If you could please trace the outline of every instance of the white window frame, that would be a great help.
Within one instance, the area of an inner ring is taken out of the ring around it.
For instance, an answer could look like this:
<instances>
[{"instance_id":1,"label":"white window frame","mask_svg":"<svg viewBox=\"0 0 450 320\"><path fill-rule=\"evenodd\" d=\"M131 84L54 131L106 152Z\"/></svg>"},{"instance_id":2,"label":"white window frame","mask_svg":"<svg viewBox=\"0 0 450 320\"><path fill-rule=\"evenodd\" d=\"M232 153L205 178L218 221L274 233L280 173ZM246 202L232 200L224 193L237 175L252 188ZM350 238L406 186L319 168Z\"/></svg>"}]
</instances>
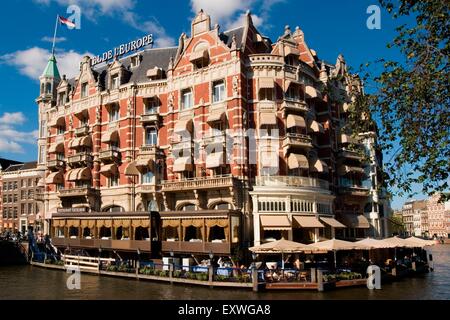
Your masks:
<instances>
[{"instance_id":1,"label":"white window frame","mask_svg":"<svg viewBox=\"0 0 450 320\"><path fill-rule=\"evenodd\" d=\"M213 104L216 103L224 102L227 96L226 91L226 87L225 82L222 78L222 80L218 80L213 82L212 89L212 96ZM218 89L217 91L215 90Z\"/></svg>"},{"instance_id":2,"label":"white window frame","mask_svg":"<svg viewBox=\"0 0 450 320\"><path fill-rule=\"evenodd\" d=\"M185 110L192 109L194 106L194 96L192 88L188 88L181 91L181 110ZM189 106L187 106L186 101L190 102L189 103ZM185 98L189 96L190 96L190 100Z\"/></svg>"}]
</instances>

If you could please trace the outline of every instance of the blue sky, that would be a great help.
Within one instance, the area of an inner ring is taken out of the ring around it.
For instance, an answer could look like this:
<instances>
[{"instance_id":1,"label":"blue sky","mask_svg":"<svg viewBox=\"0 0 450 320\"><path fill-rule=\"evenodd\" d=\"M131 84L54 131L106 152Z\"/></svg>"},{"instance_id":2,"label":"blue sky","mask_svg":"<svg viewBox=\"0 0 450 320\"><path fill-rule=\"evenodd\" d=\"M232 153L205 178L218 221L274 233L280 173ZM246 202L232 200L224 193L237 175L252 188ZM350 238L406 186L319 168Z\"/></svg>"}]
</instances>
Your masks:
<instances>
[{"instance_id":1,"label":"blue sky","mask_svg":"<svg viewBox=\"0 0 450 320\"><path fill-rule=\"evenodd\" d=\"M212 15L213 24L218 22L223 30L237 25L246 10L251 10L255 22L261 31L275 41L283 33L285 25L290 25L293 30L297 25L304 31L306 40L310 47L316 51L321 59L334 63L339 53L343 54L348 64L356 69L360 64L379 58L397 58L397 52L387 49L386 45L395 35L394 27L398 24L386 12L382 12L381 30L369 30L365 24L369 16L366 12L369 5L378 4L376 0L307 1L303 0L200 0L145 1L124 0L11 0L2 4L0 36L2 42L0 52L0 156L21 161L30 161L37 158L35 139L37 132L37 107L34 101L38 94L38 78L44 68L50 51L56 15L69 16L66 11L69 4L76 3L81 9L81 30L71 30L60 25L58 33L57 57L61 74L75 75L81 57L86 54L99 54L121 44L152 32L158 46L176 45L181 32L190 33L190 21L200 7ZM395 197L393 208L399 207L405 199Z\"/></svg>"}]
</instances>

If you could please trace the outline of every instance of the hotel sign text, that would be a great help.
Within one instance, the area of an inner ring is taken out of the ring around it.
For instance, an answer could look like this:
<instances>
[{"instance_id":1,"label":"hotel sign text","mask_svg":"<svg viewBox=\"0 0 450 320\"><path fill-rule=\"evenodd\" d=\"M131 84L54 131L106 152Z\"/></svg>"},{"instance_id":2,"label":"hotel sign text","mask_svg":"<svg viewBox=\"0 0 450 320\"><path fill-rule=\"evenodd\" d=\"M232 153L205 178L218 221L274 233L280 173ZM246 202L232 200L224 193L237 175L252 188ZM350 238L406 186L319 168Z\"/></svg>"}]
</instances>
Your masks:
<instances>
[{"instance_id":1,"label":"hotel sign text","mask_svg":"<svg viewBox=\"0 0 450 320\"><path fill-rule=\"evenodd\" d=\"M134 51L138 50L143 47L153 44L153 35L151 34L125 44L119 46L100 55L95 56L91 61L91 65L93 66L100 63L105 62L119 56L121 56Z\"/></svg>"}]
</instances>

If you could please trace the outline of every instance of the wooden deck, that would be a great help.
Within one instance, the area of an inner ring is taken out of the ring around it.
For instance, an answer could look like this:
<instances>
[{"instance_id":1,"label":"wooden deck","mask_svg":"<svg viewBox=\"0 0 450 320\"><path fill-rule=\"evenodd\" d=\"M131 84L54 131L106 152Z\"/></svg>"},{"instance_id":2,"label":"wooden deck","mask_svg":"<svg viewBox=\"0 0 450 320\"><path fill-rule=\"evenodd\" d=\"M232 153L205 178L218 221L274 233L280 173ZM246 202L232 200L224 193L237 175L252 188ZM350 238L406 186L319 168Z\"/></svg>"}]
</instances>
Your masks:
<instances>
[{"instance_id":1,"label":"wooden deck","mask_svg":"<svg viewBox=\"0 0 450 320\"><path fill-rule=\"evenodd\" d=\"M318 290L318 285L317 283L305 282L273 282L271 283L266 283L265 288L265 289L270 290Z\"/></svg>"}]
</instances>

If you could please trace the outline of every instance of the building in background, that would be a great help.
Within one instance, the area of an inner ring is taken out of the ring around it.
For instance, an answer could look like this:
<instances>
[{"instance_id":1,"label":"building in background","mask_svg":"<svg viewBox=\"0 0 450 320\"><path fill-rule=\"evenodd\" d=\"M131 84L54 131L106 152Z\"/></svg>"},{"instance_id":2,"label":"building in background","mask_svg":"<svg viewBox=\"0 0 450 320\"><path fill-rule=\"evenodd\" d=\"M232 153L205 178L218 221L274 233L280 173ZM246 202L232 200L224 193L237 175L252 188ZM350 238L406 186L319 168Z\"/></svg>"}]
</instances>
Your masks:
<instances>
[{"instance_id":1,"label":"building in background","mask_svg":"<svg viewBox=\"0 0 450 320\"><path fill-rule=\"evenodd\" d=\"M360 238L370 234L379 237L386 235L383 219L391 213L380 187L379 170L382 160L375 151L376 134L355 132L346 127L355 93L363 93L361 81L349 73L344 58L340 55L335 64L325 63L307 45L303 32L286 27L283 35L274 43L259 32L248 13L241 27L222 32L218 26L211 27L210 17L202 11L193 19L190 37L184 33L180 36L178 47L143 50L105 65L93 66L91 57L85 57L80 66L80 74L72 80L60 75L55 56L51 57L40 79L40 94L36 101L39 107L39 169L45 170L45 205L46 232L51 233L57 246L130 251L150 251L149 242L159 241L164 255L171 253L188 257L192 254L232 254L241 249L275 239L283 238L308 243L331 237ZM366 165L364 159L367 152L371 161Z\"/></svg>"},{"instance_id":2,"label":"building in background","mask_svg":"<svg viewBox=\"0 0 450 320\"><path fill-rule=\"evenodd\" d=\"M43 170L38 170L36 161L27 163L11 165L0 173L2 184L1 188L2 190L2 219L0 227L0 231L20 232L25 233L30 225L37 231L41 230L43 223L42 217L43 209L42 204L35 200L44 192L44 186L43 182L44 174Z\"/></svg>"},{"instance_id":3,"label":"building in background","mask_svg":"<svg viewBox=\"0 0 450 320\"><path fill-rule=\"evenodd\" d=\"M450 234L449 230L450 212L450 201L444 202L440 202L441 194L437 194L430 197L427 201L428 223L428 233L431 238L440 237L448 238Z\"/></svg>"},{"instance_id":4,"label":"building in background","mask_svg":"<svg viewBox=\"0 0 450 320\"><path fill-rule=\"evenodd\" d=\"M3 170L8 168L10 166L16 164L20 164L20 162L12 160L1 158L0 159L0 232L2 232L4 227L3 220L3 189L2 174Z\"/></svg>"}]
</instances>

